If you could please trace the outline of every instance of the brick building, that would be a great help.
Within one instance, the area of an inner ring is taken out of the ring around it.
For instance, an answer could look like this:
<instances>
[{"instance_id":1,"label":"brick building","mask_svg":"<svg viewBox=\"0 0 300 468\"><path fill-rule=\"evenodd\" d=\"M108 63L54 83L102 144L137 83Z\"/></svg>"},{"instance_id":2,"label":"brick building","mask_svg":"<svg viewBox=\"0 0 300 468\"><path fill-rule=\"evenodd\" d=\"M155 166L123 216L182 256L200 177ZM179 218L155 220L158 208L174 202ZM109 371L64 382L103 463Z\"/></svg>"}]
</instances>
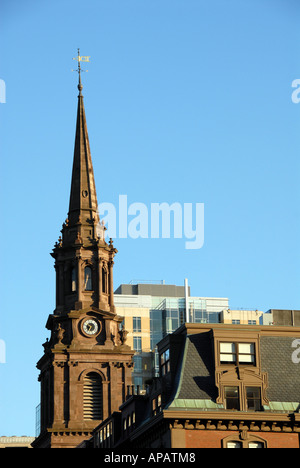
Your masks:
<instances>
[{"instance_id":1,"label":"brick building","mask_svg":"<svg viewBox=\"0 0 300 468\"><path fill-rule=\"evenodd\" d=\"M154 380L145 395L132 395L122 405L119 412L115 413L96 428L89 446L133 449L153 448L299 448L300 426L300 327L251 326L215 324L213 325L185 324L174 333L166 337L159 343L160 367L160 377Z\"/></svg>"}]
</instances>

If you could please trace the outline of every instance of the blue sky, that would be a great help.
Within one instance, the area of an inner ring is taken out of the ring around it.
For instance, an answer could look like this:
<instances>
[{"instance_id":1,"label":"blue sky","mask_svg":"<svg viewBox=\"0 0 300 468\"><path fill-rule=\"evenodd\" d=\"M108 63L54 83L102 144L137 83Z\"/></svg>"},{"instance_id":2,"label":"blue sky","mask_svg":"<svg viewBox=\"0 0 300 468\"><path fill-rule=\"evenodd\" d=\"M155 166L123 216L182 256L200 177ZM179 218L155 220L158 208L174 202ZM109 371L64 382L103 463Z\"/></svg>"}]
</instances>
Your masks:
<instances>
[{"instance_id":1,"label":"blue sky","mask_svg":"<svg viewBox=\"0 0 300 468\"><path fill-rule=\"evenodd\" d=\"M114 270L115 287L133 279L160 280L181 285L188 277L192 295L228 297L231 308L252 308L265 311L271 308L299 309L299 241L300 235L299 194L300 105L292 102L292 81L300 78L300 2L295 0L63 0L2 0L0 10L0 78L6 83L6 103L0 103L1 166L0 171L1 248L0 289L0 338L6 342L6 364L0 364L0 435L35 435L35 407L39 402L38 373L35 366L43 351L42 344L48 335L45 325L48 315L54 311L55 287L53 261L49 254L60 233L61 226L67 215L73 154L77 99L77 74L71 72L79 46L82 54L92 57L83 75L85 106L99 202L117 203L120 194L126 194L130 203L205 203L205 244L200 250L186 250L184 239L116 239L117 254Z\"/></svg>"}]
</instances>

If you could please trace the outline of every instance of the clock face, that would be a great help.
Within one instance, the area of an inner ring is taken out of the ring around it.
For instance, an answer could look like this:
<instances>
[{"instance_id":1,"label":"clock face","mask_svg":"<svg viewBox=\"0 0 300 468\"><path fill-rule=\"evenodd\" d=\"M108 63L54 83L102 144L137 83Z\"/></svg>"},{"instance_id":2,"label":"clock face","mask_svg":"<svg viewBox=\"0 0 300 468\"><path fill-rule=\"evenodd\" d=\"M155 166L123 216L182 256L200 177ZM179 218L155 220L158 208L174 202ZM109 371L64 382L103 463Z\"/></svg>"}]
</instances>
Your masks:
<instances>
[{"instance_id":1,"label":"clock face","mask_svg":"<svg viewBox=\"0 0 300 468\"><path fill-rule=\"evenodd\" d=\"M85 334L92 336L97 334L99 330L99 323L94 319L89 319L84 321L82 328Z\"/></svg>"}]
</instances>

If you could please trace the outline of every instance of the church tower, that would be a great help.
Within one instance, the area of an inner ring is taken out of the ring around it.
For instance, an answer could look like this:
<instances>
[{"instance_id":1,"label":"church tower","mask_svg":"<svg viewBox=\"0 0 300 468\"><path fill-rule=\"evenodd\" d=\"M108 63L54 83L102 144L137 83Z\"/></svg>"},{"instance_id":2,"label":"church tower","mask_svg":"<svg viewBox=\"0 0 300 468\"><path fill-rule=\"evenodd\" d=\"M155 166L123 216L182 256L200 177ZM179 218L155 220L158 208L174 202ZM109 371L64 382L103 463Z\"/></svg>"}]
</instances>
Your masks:
<instances>
[{"instance_id":1,"label":"church tower","mask_svg":"<svg viewBox=\"0 0 300 468\"><path fill-rule=\"evenodd\" d=\"M79 91L74 155L68 216L63 224L60 236L51 254L55 261L56 283L56 307L53 313L49 316L46 327L51 333L50 340L44 343L44 356L36 363L40 373L39 380L41 384L41 433L32 445L37 448L72 448L90 437L94 428L113 412L118 410L125 399L127 387L131 384L132 361L133 351L126 344L126 331L121 327L122 317L116 315L114 303L113 286L113 273L114 257L117 252L111 239L108 245L105 240L104 229L100 222L97 206L97 197L85 113L80 72L80 57L78 52Z\"/></svg>"}]
</instances>

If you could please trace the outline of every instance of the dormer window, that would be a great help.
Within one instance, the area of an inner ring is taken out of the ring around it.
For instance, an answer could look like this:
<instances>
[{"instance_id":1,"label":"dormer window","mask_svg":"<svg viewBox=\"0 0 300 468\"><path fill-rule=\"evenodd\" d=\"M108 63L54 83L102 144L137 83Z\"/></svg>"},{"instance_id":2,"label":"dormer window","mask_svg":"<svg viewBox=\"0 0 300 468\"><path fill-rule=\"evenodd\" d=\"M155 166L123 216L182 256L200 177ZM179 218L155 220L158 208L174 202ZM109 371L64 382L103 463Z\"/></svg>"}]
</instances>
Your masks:
<instances>
[{"instance_id":1,"label":"dormer window","mask_svg":"<svg viewBox=\"0 0 300 468\"><path fill-rule=\"evenodd\" d=\"M224 388L225 392L225 406L227 410L240 410L240 402L239 387L237 386L228 386Z\"/></svg>"},{"instance_id":2,"label":"dormer window","mask_svg":"<svg viewBox=\"0 0 300 468\"><path fill-rule=\"evenodd\" d=\"M261 411L262 407L261 400L261 389L258 387L246 387L246 389L247 409L250 411Z\"/></svg>"},{"instance_id":3,"label":"dormer window","mask_svg":"<svg viewBox=\"0 0 300 468\"><path fill-rule=\"evenodd\" d=\"M227 410L262 411L261 392L261 387L250 387L244 385L241 383L236 386L225 386L224 391L224 397L225 407Z\"/></svg>"},{"instance_id":4,"label":"dormer window","mask_svg":"<svg viewBox=\"0 0 300 468\"><path fill-rule=\"evenodd\" d=\"M255 343L244 343L228 342L220 343L220 363L223 364L246 365L255 365L256 361L255 356Z\"/></svg>"},{"instance_id":5,"label":"dormer window","mask_svg":"<svg viewBox=\"0 0 300 468\"><path fill-rule=\"evenodd\" d=\"M84 271L84 289L87 291L91 291L92 289L92 271L91 267L87 266Z\"/></svg>"},{"instance_id":6,"label":"dormer window","mask_svg":"<svg viewBox=\"0 0 300 468\"><path fill-rule=\"evenodd\" d=\"M259 342L253 332L253 340L247 336L247 341L240 338L234 340L226 341L223 332L223 336L216 340L215 346L216 356L216 381L219 394L216 400L218 403L224 405L224 409L231 411L244 411L255 412L264 410L264 405L268 405L269 403L266 393L268 379L266 373L262 371L260 365Z\"/></svg>"}]
</instances>

